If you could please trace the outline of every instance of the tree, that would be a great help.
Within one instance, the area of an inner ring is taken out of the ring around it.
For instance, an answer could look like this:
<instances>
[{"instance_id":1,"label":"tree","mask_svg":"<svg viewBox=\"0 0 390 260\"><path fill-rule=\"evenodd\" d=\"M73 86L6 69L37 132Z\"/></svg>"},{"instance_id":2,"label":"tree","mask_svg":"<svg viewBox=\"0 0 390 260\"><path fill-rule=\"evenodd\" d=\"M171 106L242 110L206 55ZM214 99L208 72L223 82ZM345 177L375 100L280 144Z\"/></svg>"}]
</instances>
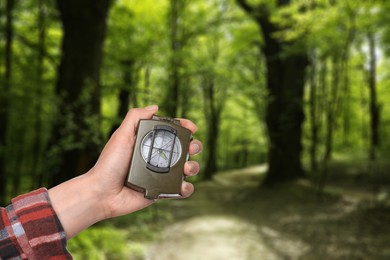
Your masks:
<instances>
[{"instance_id":1,"label":"tree","mask_svg":"<svg viewBox=\"0 0 390 260\"><path fill-rule=\"evenodd\" d=\"M181 77L180 70L183 65L182 56L181 50L182 50L184 42L183 35L183 23L179 21L185 18L183 16L183 11L187 5L186 1L176 0L170 0L169 22L170 34L170 50L169 77L168 86L162 108L168 115L172 117L176 116L178 109L179 99L180 93Z\"/></svg>"},{"instance_id":2,"label":"tree","mask_svg":"<svg viewBox=\"0 0 390 260\"><path fill-rule=\"evenodd\" d=\"M310 109L310 123L311 141L309 150L310 156L310 163L312 171L317 171L318 169L317 157L318 135L319 126L318 105L318 85L316 79L317 69L316 65L315 54L312 52L310 62L310 95L309 102L310 106L309 111Z\"/></svg>"},{"instance_id":3,"label":"tree","mask_svg":"<svg viewBox=\"0 0 390 260\"><path fill-rule=\"evenodd\" d=\"M203 92L205 107L204 109L205 113L205 117L207 124L207 136L206 149L208 155L206 161L204 179L210 181L217 170L217 163L218 155L217 157L218 138L220 130L221 115L224 105L226 97L226 89L222 87L222 94L221 91L221 87L218 87L217 77L216 73L209 68L206 67L207 71L203 72L201 76L202 77L201 84ZM215 39L211 39L215 41L209 43L209 52L210 60L213 64L217 63L219 56L219 42Z\"/></svg>"},{"instance_id":4,"label":"tree","mask_svg":"<svg viewBox=\"0 0 390 260\"><path fill-rule=\"evenodd\" d=\"M371 129L370 138L370 142L369 157L371 160L375 160L377 156L377 150L380 144L379 139L380 114L380 107L378 103L377 93L376 78L377 78L376 71L377 62L376 53L376 43L375 36L373 32L369 32L367 38L368 38L369 52L369 65L367 71L368 86L369 90L370 124L370 131Z\"/></svg>"},{"instance_id":5,"label":"tree","mask_svg":"<svg viewBox=\"0 0 390 260\"><path fill-rule=\"evenodd\" d=\"M269 169L264 184L268 185L304 176L301 160L302 144L301 145L302 125L304 119L303 106L303 94L305 78L305 72L308 62L308 58L304 49L297 48L297 45L302 43L297 40L288 41L281 38L275 37L275 34L283 30L283 26L275 22L271 18L272 4L268 4L263 2L255 6L250 4L245 0L236 0L245 12L249 14L256 22L263 35L264 42L261 48L266 61L267 73L267 88L269 92L267 109L266 114L266 121L270 143L268 154L268 159ZM277 9L291 4L289 0L279 0L276 4ZM286 52L287 48L291 52Z\"/></svg>"},{"instance_id":6,"label":"tree","mask_svg":"<svg viewBox=\"0 0 390 260\"><path fill-rule=\"evenodd\" d=\"M5 36L6 40L5 45L5 62L4 81L4 85L0 95L0 106L1 104L0 113L0 198L1 202L5 202L6 188L6 162L5 158L7 145L7 130L9 114L10 100L11 80L12 70L11 65L13 50L12 48L14 31L13 30L13 10L15 5L14 0L7 0L6 5L6 17Z\"/></svg>"},{"instance_id":7,"label":"tree","mask_svg":"<svg viewBox=\"0 0 390 260\"><path fill-rule=\"evenodd\" d=\"M56 86L56 93L59 99L58 112L54 125L51 139L52 167L51 172L53 185L64 181L87 170L91 167L98 155L100 138L100 127L99 123L100 111L100 69L102 61L102 50L106 29L106 21L111 1L107 0L99 1L57 0L57 5L63 26L64 34L62 44L62 56L58 72L58 78Z\"/></svg>"},{"instance_id":8,"label":"tree","mask_svg":"<svg viewBox=\"0 0 390 260\"><path fill-rule=\"evenodd\" d=\"M124 117L130 107L135 107L142 106L148 103L150 78L151 74L151 67L156 66L156 61L154 60L153 51L158 42L164 28L165 29L163 21L165 3L144 0L142 1L126 1L116 2L112 7L110 12L109 25L107 33L107 40L105 44L105 61L103 65L103 70L107 72L103 78L105 89L115 94L115 101L117 100L118 106L115 119L111 128L110 134L118 127L120 122Z\"/></svg>"},{"instance_id":9,"label":"tree","mask_svg":"<svg viewBox=\"0 0 390 260\"><path fill-rule=\"evenodd\" d=\"M38 0L38 17L37 21L38 33L37 65L37 83L35 95L36 103L34 107L35 118L34 129L35 134L33 145L33 151L35 151L33 158L32 167L32 175L34 176L35 182L32 182L32 189L36 183L38 187L43 186L43 173L40 167L42 156L43 136L42 132L43 126L42 118L43 102L43 97L44 93L43 89L44 81L44 63L45 53L47 52L45 44L46 39L47 35L47 7L44 0Z\"/></svg>"}]
</instances>

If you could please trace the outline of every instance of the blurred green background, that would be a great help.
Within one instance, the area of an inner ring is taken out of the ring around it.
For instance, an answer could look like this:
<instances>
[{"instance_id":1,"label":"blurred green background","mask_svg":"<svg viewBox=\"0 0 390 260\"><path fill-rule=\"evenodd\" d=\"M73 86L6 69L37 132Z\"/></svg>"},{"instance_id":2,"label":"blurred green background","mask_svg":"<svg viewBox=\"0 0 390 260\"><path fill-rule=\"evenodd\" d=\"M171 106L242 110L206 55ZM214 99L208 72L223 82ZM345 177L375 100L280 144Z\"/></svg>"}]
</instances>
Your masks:
<instances>
[{"instance_id":1,"label":"blurred green background","mask_svg":"<svg viewBox=\"0 0 390 260\"><path fill-rule=\"evenodd\" d=\"M85 172L93 165L106 141L130 108L156 104L160 106L159 115L190 118L200 127L195 137L203 141L205 151L195 157L201 164L201 174L191 179L196 185L196 193L188 200L163 201L132 215L100 223L69 241L69 249L78 259L389 259L390 183L390 104L390 1L326 0L162 0L158 1L146 0L48 0L3 0L0 6L0 201L5 206L13 196L42 186L50 187Z\"/></svg>"}]
</instances>

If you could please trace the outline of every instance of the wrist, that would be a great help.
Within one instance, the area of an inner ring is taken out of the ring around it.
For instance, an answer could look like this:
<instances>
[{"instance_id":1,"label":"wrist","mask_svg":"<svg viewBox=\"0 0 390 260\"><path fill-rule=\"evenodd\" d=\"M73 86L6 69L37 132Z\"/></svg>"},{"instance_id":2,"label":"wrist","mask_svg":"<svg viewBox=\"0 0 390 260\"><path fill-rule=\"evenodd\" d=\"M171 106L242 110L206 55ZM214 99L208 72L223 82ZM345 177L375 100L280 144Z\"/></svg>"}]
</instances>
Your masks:
<instances>
[{"instance_id":1,"label":"wrist","mask_svg":"<svg viewBox=\"0 0 390 260\"><path fill-rule=\"evenodd\" d=\"M87 173L72 179L66 182L52 188L48 191L51 202L54 209L67 235L67 239L70 239L86 228L104 219L105 215L103 209L102 211L98 192L96 187L93 186L91 180L92 176Z\"/></svg>"}]
</instances>

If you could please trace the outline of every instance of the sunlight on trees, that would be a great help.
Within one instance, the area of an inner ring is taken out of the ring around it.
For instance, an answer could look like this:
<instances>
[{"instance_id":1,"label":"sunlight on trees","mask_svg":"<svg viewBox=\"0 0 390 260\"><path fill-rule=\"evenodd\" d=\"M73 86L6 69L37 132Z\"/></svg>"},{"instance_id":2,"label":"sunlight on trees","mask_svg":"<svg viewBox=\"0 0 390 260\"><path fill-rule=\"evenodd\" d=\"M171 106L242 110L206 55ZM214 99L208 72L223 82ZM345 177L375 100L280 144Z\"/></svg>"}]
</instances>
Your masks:
<instances>
[{"instance_id":1,"label":"sunlight on trees","mask_svg":"<svg viewBox=\"0 0 390 260\"><path fill-rule=\"evenodd\" d=\"M387 110L388 90L387 56L389 48L388 4L379 2L343 1L336 3L325 1L292 1L281 6L269 1L241 1L248 12L244 12L235 1L193 1L185 3L172 19L172 6L176 1L152 1L120 0L110 6L103 50L103 63L96 79L101 81L101 95L96 102L103 104L97 115L102 118L101 124L92 126L106 138L116 127L130 107L159 103L164 114L167 100L175 100L175 115L193 119L200 125L199 138L210 145L202 158L210 176L219 169L233 168L264 162L273 157L267 147L274 147L278 139L271 119L276 117L267 115L276 93L267 86L272 78L271 57L264 53L267 44L280 44L281 48L279 55L285 58L297 55L307 55L309 61L305 78L305 93L302 105L305 113L302 137L302 160L310 159L313 168L319 167L324 160L329 160L333 154L355 148L372 155L380 156L390 150ZM52 3L25 1L12 5L2 4L2 22L13 37L4 39L1 46L2 98L4 105L2 111L2 168L0 177L15 171L14 182L4 181L11 193L47 183L49 179L45 160L59 151L61 142L50 134L54 126L55 112L63 97L55 92L54 82L58 81L57 68L62 57L61 40L64 35L56 5ZM261 20L267 15L276 29L266 36ZM68 138L63 145L70 147L78 146L77 141ZM17 173L26 178L29 184L20 186ZM374 46L375 60L370 62L370 46ZM16 164L13 158L20 158L25 164ZM44 152L50 143L52 154ZM176 90L172 90L172 81L177 81ZM288 94L283 104L293 98ZM286 89L290 89L291 81L287 81ZM274 80L282 78L277 72ZM255 12L255 7L264 7Z\"/></svg>"},{"instance_id":2,"label":"sunlight on trees","mask_svg":"<svg viewBox=\"0 0 390 260\"><path fill-rule=\"evenodd\" d=\"M386 203L388 197L390 141L390 1L266 0L160 0L123 0L98 2L90 0L22 1L8 0L0 2L0 118L0 200L5 204L15 195L42 186L50 186L79 174L92 165L105 141L119 125L129 108L158 104L162 116L190 118L200 127L195 137L204 143L204 152L196 158L202 166L202 172L196 181L220 181L218 172L253 167L261 175L250 175L251 189L264 184L272 185L305 177L310 180L319 197L328 192L327 183L345 178L348 184L372 193L373 205ZM271 228L266 227L265 235L275 235ZM73 10L71 4L79 6Z\"/></svg>"}]
</instances>

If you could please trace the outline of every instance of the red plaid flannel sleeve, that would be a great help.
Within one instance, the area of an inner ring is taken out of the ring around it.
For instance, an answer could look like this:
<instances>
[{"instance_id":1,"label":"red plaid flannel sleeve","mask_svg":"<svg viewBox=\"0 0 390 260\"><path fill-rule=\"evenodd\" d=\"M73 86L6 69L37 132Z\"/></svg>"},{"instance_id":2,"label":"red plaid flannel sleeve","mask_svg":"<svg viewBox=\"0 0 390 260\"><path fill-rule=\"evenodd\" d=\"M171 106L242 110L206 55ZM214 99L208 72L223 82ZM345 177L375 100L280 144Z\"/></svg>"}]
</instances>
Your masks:
<instances>
[{"instance_id":1,"label":"red plaid flannel sleeve","mask_svg":"<svg viewBox=\"0 0 390 260\"><path fill-rule=\"evenodd\" d=\"M32 260L37 259L73 259L66 248L66 235L59 220L54 211L51 205L47 190L43 188L37 190L17 197L12 200L12 204L5 208L0 208L0 259L28 259Z\"/></svg>"}]
</instances>

